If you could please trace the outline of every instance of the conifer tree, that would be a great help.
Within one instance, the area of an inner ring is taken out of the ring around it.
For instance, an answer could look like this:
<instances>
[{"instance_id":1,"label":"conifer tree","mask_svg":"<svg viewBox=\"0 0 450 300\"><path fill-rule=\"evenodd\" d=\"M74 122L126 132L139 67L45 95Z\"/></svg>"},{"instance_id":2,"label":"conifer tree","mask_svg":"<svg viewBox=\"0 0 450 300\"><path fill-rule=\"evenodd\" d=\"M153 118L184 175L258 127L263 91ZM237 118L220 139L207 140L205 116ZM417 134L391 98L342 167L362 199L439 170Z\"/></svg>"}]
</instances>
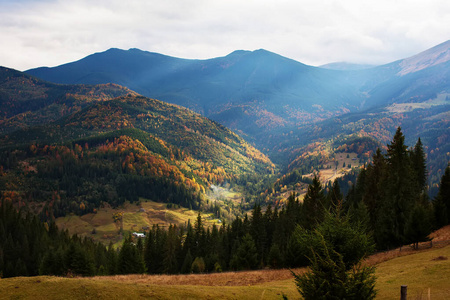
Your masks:
<instances>
[{"instance_id":1,"label":"conifer tree","mask_svg":"<svg viewBox=\"0 0 450 300\"><path fill-rule=\"evenodd\" d=\"M191 268L193 261L193 259L189 248L188 251L184 259L181 269L181 273L186 274L191 272Z\"/></svg>"},{"instance_id":2,"label":"conifer tree","mask_svg":"<svg viewBox=\"0 0 450 300\"><path fill-rule=\"evenodd\" d=\"M303 201L302 212L303 210L303 215L302 226L307 229L313 228L323 220L324 211L326 210L325 198L321 183L316 173L312 182L308 187L308 189Z\"/></svg>"},{"instance_id":3,"label":"conifer tree","mask_svg":"<svg viewBox=\"0 0 450 300\"><path fill-rule=\"evenodd\" d=\"M431 231L432 226L429 214L428 214L424 205L418 201L414 206L408 220L406 224L406 230L405 234L408 241L414 244L414 250L415 248L417 251L419 242L429 241L428 235L432 232Z\"/></svg>"},{"instance_id":4,"label":"conifer tree","mask_svg":"<svg viewBox=\"0 0 450 300\"><path fill-rule=\"evenodd\" d=\"M387 193L386 197L387 201L392 202L386 207L389 209L393 209L394 218L392 220L392 228L394 240L391 241L393 245L400 245L405 242L405 226L412 208L418 195L414 193L414 180L410 158L408 154L407 147L404 143L405 138L399 126L391 143L387 145L387 150L386 159L388 164L387 169Z\"/></svg>"},{"instance_id":5,"label":"conifer tree","mask_svg":"<svg viewBox=\"0 0 450 300\"><path fill-rule=\"evenodd\" d=\"M441 199L442 202L445 206L447 210L447 214L448 222L450 222L450 163L446 168L444 174L441 179L439 190L437 197Z\"/></svg>"},{"instance_id":6,"label":"conifer tree","mask_svg":"<svg viewBox=\"0 0 450 300\"><path fill-rule=\"evenodd\" d=\"M331 209L335 209L342 204L343 199L343 195L342 195L339 183L337 179L335 179L329 191L329 201Z\"/></svg>"},{"instance_id":7,"label":"conifer tree","mask_svg":"<svg viewBox=\"0 0 450 300\"><path fill-rule=\"evenodd\" d=\"M427 184L427 178L426 157L425 152L420 137L419 137L416 144L411 152L411 159L415 177L417 184L417 188L419 193L425 191Z\"/></svg>"},{"instance_id":8,"label":"conifer tree","mask_svg":"<svg viewBox=\"0 0 450 300\"><path fill-rule=\"evenodd\" d=\"M144 260L141 254L136 246L132 243L132 239L130 234L124 241L118 257L118 270L120 274L141 274L145 272L145 265Z\"/></svg>"},{"instance_id":9,"label":"conifer tree","mask_svg":"<svg viewBox=\"0 0 450 300\"><path fill-rule=\"evenodd\" d=\"M319 244L312 247L310 261L311 261L310 272L303 275L298 275L293 273L298 290L304 299L372 299L376 296L375 287L374 267L362 267L359 262L373 250L373 244L369 236L360 229L351 224L348 216L342 216L339 208L335 213L326 213L324 222L318 226L316 230L310 234L313 236L313 240L317 240Z\"/></svg>"},{"instance_id":10,"label":"conifer tree","mask_svg":"<svg viewBox=\"0 0 450 300\"><path fill-rule=\"evenodd\" d=\"M247 233L242 239L242 241L235 251L232 259L230 263L230 267L235 270L246 270L255 269L258 263L256 246L251 235Z\"/></svg>"}]
</instances>

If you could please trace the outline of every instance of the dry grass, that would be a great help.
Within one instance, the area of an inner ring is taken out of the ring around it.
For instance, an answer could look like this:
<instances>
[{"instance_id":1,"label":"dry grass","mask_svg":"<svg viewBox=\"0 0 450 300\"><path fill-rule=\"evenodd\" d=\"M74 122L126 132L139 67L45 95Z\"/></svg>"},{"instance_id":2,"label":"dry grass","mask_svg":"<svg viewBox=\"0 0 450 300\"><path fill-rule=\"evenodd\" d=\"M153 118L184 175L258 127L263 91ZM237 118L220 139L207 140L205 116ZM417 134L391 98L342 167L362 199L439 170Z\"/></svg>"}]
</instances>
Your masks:
<instances>
[{"instance_id":1,"label":"dry grass","mask_svg":"<svg viewBox=\"0 0 450 300\"><path fill-rule=\"evenodd\" d=\"M450 246L447 246L439 248L434 248L431 250L416 252L415 254L396 258L377 265L376 273L378 294L377 299L392 299L399 298L401 285L408 285L408 299L450 299L450 286L449 282L450 274L450 261L444 258L450 257ZM427 297L430 292L430 298Z\"/></svg>"},{"instance_id":2,"label":"dry grass","mask_svg":"<svg viewBox=\"0 0 450 300\"><path fill-rule=\"evenodd\" d=\"M266 270L193 275L136 275L82 278L64 278L44 276L36 277L24 277L5 279L0 279L0 299L136 299L140 298L163 299L280 299L284 293L289 299L298 299L299 295L297 291L290 270L281 270ZM395 299L399 297L401 285L408 284L408 294L411 299L426 299L429 290L432 299L447 299L450 294L450 286L447 281L450 276L450 261L444 258L450 257L450 245L439 248L416 252L412 255L395 258L377 265L376 273L378 294L377 299ZM306 272L305 268L293 270L297 273ZM374 257L381 255L377 253Z\"/></svg>"},{"instance_id":3,"label":"dry grass","mask_svg":"<svg viewBox=\"0 0 450 300\"><path fill-rule=\"evenodd\" d=\"M399 248L374 254L367 258L364 262L370 265L377 265L383 262L399 257L415 254L422 252L433 251L437 249L445 247L450 244L450 224L430 234L430 238L432 239L432 242L427 242L419 243L419 250L414 250L412 246L407 245Z\"/></svg>"},{"instance_id":4,"label":"dry grass","mask_svg":"<svg viewBox=\"0 0 450 300\"><path fill-rule=\"evenodd\" d=\"M102 277L93 277L92 280L110 280L120 282L131 282L140 284L161 285L178 285L213 286L253 286L276 281L289 280L293 278L290 270L286 269L272 270L268 269L266 270L231 272L204 274L176 275L121 275ZM300 268L292 270L297 274L306 272L306 268Z\"/></svg>"}]
</instances>

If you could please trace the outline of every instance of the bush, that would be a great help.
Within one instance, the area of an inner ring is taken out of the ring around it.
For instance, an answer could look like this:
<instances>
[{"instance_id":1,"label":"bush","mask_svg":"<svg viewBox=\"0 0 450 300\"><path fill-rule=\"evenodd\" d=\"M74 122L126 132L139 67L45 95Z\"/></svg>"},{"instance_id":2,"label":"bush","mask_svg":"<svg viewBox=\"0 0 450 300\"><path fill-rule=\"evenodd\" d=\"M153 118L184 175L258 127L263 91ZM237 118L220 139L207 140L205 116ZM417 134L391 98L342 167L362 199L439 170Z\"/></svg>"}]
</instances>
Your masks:
<instances>
[{"instance_id":1,"label":"bush","mask_svg":"<svg viewBox=\"0 0 450 300\"><path fill-rule=\"evenodd\" d=\"M193 273L203 273L205 270L205 263L203 258L201 257L196 257L193 263L192 264L191 269Z\"/></svg>"}]
</instances>

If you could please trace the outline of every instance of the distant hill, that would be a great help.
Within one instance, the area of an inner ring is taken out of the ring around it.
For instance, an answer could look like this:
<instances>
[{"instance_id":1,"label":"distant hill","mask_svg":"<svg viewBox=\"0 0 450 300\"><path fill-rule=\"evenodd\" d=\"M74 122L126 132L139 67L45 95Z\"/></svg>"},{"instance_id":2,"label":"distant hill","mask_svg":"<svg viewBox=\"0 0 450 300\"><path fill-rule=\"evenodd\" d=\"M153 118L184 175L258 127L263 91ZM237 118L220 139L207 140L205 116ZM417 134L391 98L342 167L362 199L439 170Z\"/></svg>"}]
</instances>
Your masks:
<instances>
[{"instance_id":1,"label":"distant hill","mask_svg":"<svg viewBox=\"0 0 450 300\"><path fill-rule=\"evenodd\" d=\"M85 85L62 85L43 81L16 70L0 67L0 134L9 132L17 129L48 122L54 121L64 116L78 111L90 104L94 102L110 100L116 97L129 94L136 95L136 93L124 87L115 84Z\"/></svg>"}]
</instances>

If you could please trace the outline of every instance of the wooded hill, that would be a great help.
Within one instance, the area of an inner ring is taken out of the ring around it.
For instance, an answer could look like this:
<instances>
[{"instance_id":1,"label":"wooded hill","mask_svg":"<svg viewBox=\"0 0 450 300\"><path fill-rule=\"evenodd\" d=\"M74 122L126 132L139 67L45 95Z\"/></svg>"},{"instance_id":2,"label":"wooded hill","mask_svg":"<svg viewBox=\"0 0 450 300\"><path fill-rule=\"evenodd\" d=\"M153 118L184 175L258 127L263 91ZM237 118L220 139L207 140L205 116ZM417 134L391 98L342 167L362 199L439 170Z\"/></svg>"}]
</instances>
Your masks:
<instances>
[{"instance_id":1,"label":"wooded hill","mask_svg":"<svg viewBox=\"0 0 450 300\"><path fill-rule=\"evenodd\" d=\"M271 174L275 167L268 158L230 130L185 108L136 95L133 91L122 96L127 90L118 86L74 86L49 84L12 70L2 69L4 79L0 87L5 113L2 130L7 133L0 137L0 161L1 169L0 186L3 197L26 206L30 203L42 203L34 209L42 212L44 217L57 217L69 212L81 213L91 212L103 202L116 206L127 200L137 201L139 197L182 205L189 208L213 209L202 196L210 184L220 184L237 178L242 175L255 173ZM34 111L28 110L26 103L37 103ZM117 93L120 97L111 100ZM26 94L26 90L37 91Z\"/></svg>"}]
</instances>

